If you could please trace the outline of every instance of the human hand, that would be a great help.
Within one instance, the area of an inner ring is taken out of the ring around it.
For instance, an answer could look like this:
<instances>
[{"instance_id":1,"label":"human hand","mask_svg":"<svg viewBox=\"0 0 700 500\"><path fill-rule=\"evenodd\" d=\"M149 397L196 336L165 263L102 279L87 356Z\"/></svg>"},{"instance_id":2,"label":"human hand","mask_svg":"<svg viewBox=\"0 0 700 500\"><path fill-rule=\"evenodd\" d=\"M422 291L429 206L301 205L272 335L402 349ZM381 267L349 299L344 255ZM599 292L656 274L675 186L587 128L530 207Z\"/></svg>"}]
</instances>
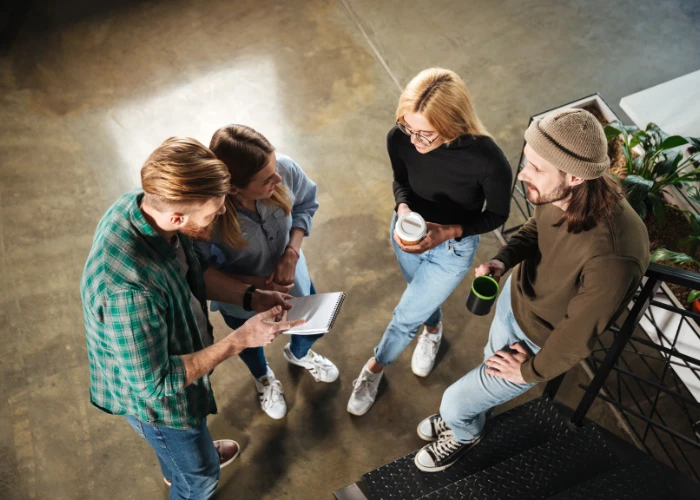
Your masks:
<instances>
[{"instance_id":1,"label":"human hand","mask_svg":"<svg viewBox=\"0 0 700 500\"><path fill-rule=\"evenodd\" d=\"M499 350L487 360L483 363L487 366L486 374L499 377L514 383L524 385L526 383L521 374L520 367L531 356L520 343L516 343L509 346L512 351L517 351L513 353L503 350Z\"/></svg>"},{"instance_id":2,"label":"human hand","mask_svg":"<svg viewBox=\"0 0 700 500\"><path fill-rule=\"evenodd\" d=\"M480 265L475 269L475 273L476 277L484 276L492 273L494 279L499 280L501 276L505 273L505 264L499 260L495 259L492 259Z\"/></svg>"},{"instance_id":3,"label":"human hand","mask_svg":"<svg viewBox=\"0 0 700 500\"><path fill-rule=\"evenodd\" d=\"M246 347L261 347L270 343L283 331L304 324L305 320L290 321L286 321L286 313L281 306L276 306L249 319L241 327L229 334Z\"/></svg>"},{"instance_id":4,"label":"human hand","mask_svg":"<svg viewBox=\"0 0 700 500\"><path fill-rule=\"evenodd\" d=\"M253 310L260 313L268 310L276 306L280 306L285 310L291 309L292 306L287 301L293 298L290 294L275 291L256 289L253 294L251 305Z\"/></svg>"},{"instance_id":5,"label":"human hand","mask_svg":"<svg viewBox=\"0 0 700 500\"><path fill-rule=\"evenodd\" d=\"M444 242L455 237L453 226L437 224L429 222L426 222L427 230L427 234L421 241L414 245L404 245L395 230L394 235L394 240L402 251L413 254L421 254L429 250L438 246Z\"/></svg>"},{"instance_id":6,"label":"human hand","mask_svg":"<svg viewBox=\"0 0 700 500\"><path fill-rule=\"evenodd\" d=\"M288 246L273 271L268 277L266 281L266 285L276 283L279 285L293 285L297 263L300 255L291 247Z\"/></svg>"}]
</instances>

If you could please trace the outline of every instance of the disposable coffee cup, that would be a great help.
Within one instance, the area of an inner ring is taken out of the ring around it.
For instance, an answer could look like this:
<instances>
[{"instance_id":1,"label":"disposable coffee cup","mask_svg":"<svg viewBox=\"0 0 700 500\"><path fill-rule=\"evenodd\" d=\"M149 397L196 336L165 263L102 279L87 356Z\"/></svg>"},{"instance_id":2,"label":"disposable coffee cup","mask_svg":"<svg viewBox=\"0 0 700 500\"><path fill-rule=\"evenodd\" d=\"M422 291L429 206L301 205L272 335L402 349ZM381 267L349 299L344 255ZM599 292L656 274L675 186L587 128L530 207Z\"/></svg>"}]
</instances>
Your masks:
<instances>
[{"instance_id":1,"label":"disposable coffee cup","mask_svg":"<svg viewBox=\"0 0 700 500\"><path fill-rule=\"evenodd\" d=\"M481 316L487 315L495 302L499 289L499 283L493 278L493 274L488 274L490 275L477 277L473 280L471 289L466 302L466 306L469 311L476 315Z\"/></svg>"},{"instance_id":2,"label":"disposable coffee cup","mask_svg":"<svg viewBox=\"0 0 700 500\"><path fill-rule=\"evenodd\" d=\"M395 228L397 235L404 245L408 246L417 244L427 235L427 226L421 215L415 212L409 212L398 219Z\"/></svg>"}]
</instances>

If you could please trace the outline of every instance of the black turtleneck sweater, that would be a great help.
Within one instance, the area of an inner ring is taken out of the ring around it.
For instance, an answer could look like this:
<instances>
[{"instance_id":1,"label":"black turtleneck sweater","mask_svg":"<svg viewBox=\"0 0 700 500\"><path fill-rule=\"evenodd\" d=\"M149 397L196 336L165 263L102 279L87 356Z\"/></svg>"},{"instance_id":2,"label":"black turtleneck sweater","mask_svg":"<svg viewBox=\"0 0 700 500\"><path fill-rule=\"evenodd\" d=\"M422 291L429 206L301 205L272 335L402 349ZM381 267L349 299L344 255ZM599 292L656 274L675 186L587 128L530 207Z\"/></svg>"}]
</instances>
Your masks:
<instances>
[{"instance_id":1,"label":"black turtleneck sweater","mask_svg":"<svg viewBox=\"0 0 700 500\"><path fill-rule=\"evenodd\" d=\"M465 135L426 154L419 153L408 137L394 126L387 136L387 147L394 175L393 187L396 204L406 203L412 211L419 213L426 221L444 225L459 224L463 229L462 237L490 232L503 224L509 216L512 179L512 170L504 154L490 137Z\"/></svg>"}]
</instances>

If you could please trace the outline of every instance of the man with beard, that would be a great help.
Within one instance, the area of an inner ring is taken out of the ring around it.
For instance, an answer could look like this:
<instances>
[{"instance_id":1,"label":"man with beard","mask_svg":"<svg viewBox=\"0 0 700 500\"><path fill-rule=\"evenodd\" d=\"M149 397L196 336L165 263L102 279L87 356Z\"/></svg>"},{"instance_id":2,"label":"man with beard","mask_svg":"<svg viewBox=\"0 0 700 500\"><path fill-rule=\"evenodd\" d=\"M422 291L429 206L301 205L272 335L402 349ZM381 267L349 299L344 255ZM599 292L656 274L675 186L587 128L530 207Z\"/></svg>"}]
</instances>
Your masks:
<instances>
[{"instance_id":1,"label":"man with beard","mask_svg":"<svg viewBox=\"0 0 700 500\"><path fill-rule=\"evenodd\" d=\"M424 419L418 426L419 437L431 442L417 453L414 464L422 471L433 472L447 469L482 439L486 419L495 406L506 402L527 391L537 383L555 378L589 355L596 339L628 304L645 272L649 262L649 238L643 222L623 197L617 185L606 173L609 164L606 139L602 127L590 113L580 109L554 111L531 125L525 133L526 145L524 152L527 162L517 178L527 186L527 197L536 207L534 215L496 256L475 270L477 277L492 273L497 280L508 270L516 267L502 289L484 352L484 362L452 385L444 393L439 413Z\"/></svg>"},{"instance_id":2,"label":"man with beard","mask_svg":"<svg viewBox=\"0 0 700 500\"><path fill-rule=\"evenodd\" d=\"M248 310L262 312L215 344L208 319L203 272L189 239L206 240L211 236L215 218L225 212L224 199L231 186L228 168L208 149L193 139L172 137L159 146L147 159L141 171L142 188L123 195L108 210L99 223L81 281L81 286L91 378L91 401L97 408L114 415L123 415L138 434L152 446L158 458L165 482L172 485L169 498L210 498L218 484L221 468L232 462L239 454L239 445L233 440L212 441L206 423L206 416L218 413L209 376L216 365L248 348L266 345L282 331L302 322L285 322L288 295L260 290L250 291L248 286L222 274L216 285L206 291L210 298L240 304Z\"/></svg>"}]
</instances>

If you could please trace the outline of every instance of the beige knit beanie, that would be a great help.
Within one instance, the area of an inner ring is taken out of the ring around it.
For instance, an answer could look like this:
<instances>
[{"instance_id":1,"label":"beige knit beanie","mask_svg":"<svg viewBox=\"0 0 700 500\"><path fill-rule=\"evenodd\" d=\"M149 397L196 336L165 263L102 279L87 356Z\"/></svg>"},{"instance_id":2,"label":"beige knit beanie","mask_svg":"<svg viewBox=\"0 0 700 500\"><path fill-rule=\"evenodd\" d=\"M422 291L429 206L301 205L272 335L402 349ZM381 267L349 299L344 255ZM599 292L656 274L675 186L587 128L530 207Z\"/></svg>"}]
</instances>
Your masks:
<instances>
[{"instance_id":1,"label":"beige knit beanie","mask_svg":"<svg viewBox=\"0 0 700 500\"><path fill-rule=\"evenodd\" d=\"M541 119L531 123L525 133L525 140L536 153L562 171L586 180L594 179L602 176L608 168L610 163L607 153L607 141L602 126L592 114L582 109L564 109L551 112Z\"/></svg>"}]
</instances>

